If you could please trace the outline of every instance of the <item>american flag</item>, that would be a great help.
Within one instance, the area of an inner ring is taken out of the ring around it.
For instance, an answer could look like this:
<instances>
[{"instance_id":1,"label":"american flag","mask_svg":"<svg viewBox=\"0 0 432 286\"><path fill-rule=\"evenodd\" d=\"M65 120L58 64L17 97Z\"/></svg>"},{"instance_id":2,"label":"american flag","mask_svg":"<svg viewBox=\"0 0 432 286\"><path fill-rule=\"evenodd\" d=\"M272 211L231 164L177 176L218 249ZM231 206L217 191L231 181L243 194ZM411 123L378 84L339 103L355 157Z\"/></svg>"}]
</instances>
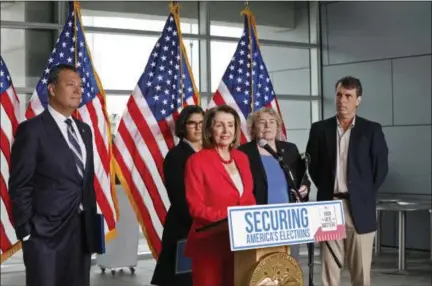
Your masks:
<instances>
[{"instance_id":1,"label":"american flag","mask_svg":"<svg viewBox=\"0 0 432 286\"><path fill-rule=\"evenodd\" d=\"M164 184L163 171L163 161L168 150L175 146L174 123L183 106L199 104L199 97L182 40L180 28L180 20L177 4L172 4L170 14L166 22L161 35L152 51L145 69L129 99L118 128L118 132L115 137L113 151L117 166L116 171L135 211L153 256L157 258L160 254L162 233L168 208L170 204Z\"/></svg>"},{"instance_id":2,"label":"american flag","mask_svg":"<svg viewBox=\"0 0 432 286\"><path fill-rule=\"evenodd\" d=\"M94 162L95 170L94 184L98 208L98 212L103 214L105 221L106 239L109 241L115 234L115 228L118 217L118 208L115 190L115 176L113 163L112 150L111 126L109 120L106 110L105 97L104 91L97 74L92 64L91 55L86 43L85 36L82 26L80 8L77 2L70 3L70 13L63 29L48 60L48 63L39 82L33 94L26 112L26 118L28 119L44 111L48 104L48 97L47 82L49 73L51 68L59 64L66 64L73 65L77 68L82 80L82 101L78 110L74 115L90 126L93 133Z\"/></svg>"},{"instance_id":3,"label":"american flag","mask_svg":"<svg viewBox=\"0 0 432 286\"><path fill-rule=\"evenodd\" d=\"M0 166L1 170L0 179L0 185L1 205L0 238L1 264L3 262L21 248L21 245L16 237L13 225L11 207L8 191L8 187L10 163L10 159L11 147L14 139L14 135L20 120L19 100L15 91L12 80L6 65L2 57L0 55L0 94L1 106L0 145Z\"/></svg>"},{"instance_id":4,"label":"american flag","mask_svg":"<svg viewBox=\"0 0 432 286\"><path fill-rule=\"evenodd\" d=\"M251 11L247 7L242 12L244 15L244 29L234 54L229 65L224 74L217 90L208 105L207 109L220 105L226 104L236 109L241 119L242 126L241 143L246 143L249 139L246 120L250 113L264 107L270 107L277 111L282 118L277 100L272 83L261 53L259 42L257 36L255 20ZM282 126L283 137L287 138L285 126Z\"/></svg>"}]
</instances>

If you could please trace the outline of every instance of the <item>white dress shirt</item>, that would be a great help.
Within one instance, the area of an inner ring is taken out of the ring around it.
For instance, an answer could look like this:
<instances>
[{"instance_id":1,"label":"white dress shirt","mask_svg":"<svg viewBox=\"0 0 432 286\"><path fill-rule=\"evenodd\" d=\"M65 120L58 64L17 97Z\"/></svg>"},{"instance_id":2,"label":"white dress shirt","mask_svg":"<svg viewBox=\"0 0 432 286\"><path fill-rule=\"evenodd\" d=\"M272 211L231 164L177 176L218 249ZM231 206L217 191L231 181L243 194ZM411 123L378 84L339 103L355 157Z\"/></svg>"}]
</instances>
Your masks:
<instances>
[{"instance_id":1,"label":"white dress shirt","mask_svg":"<svg viewBox=\"0 0 432 286\"><path fill-rule=\"evenodd\" d=\"M337 130L336 134L337 138L336 143L337 147L336 158L336 172L334 188L334 193L348 193L347 174L347 163L351 130L355 124L355 116L353 121L347 130L345 132L338 119L337 120Z\"/></svg>"},{"instance_id":2,"label":"white dress shirt","mask_svg":"<svg viewBox=\"0 0 432 286\"><path fill-rule=\"evenodd\" d=\"M76 123L71 116L67 117L57 111L49 105L48 106L48 110L54 119L69 147L72 148L71 143L69 142L67 130L68 126L66 122L64 121L67 119L71 119L73 128L77 137L79 146L80 146L83 160L84 168L86 167L86 148L81 136L80 132Z\"/></svg>"}]
</instances>

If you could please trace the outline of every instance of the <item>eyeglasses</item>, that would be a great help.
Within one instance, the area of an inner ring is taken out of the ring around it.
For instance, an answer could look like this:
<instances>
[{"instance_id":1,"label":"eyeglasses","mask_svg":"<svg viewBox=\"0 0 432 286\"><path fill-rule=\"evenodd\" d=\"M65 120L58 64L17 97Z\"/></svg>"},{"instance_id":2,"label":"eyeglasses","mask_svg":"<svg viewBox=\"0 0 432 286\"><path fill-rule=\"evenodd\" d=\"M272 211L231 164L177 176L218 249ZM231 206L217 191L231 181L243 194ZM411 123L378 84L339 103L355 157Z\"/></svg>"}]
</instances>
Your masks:
<instances>
[{"instance_id":1,"label":"eyeglasses","mask_svg":"<svg viewBox=\"0 0 432 286\"><path fill-rule=\"evenodd\" d=\"M187 121L186 124L187 128L193 129L194 128L202 127L202 125L203 121L195 122L197 121Z\"/></svg>"}]
</instances>

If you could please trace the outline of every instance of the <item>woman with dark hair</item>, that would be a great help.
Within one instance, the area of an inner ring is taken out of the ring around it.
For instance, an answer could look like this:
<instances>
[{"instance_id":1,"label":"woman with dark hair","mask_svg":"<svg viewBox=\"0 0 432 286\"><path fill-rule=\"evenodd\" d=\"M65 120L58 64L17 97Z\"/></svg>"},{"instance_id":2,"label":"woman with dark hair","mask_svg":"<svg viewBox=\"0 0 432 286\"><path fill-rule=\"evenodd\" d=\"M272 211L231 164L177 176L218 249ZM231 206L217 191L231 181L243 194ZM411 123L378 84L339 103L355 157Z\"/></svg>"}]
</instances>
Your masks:
<instances>
[{"instance_id":1,"label":"woman with dark hair","mask_svg":"<svg viewBox=\"0 0 432 286\"><path fill-rule=\"evenodd\" d=\"M193 222L187 241L184 254L192 258L192 273L194 286L230 286L234 284L234 256L230 249L228 228L215 233L197 232L195 230L205 225L227 218L227 210L228 206L249 205L255 205L255 199L252 192L253 184L249 163L247 156L235 148L239 145L241 131L239 114L229 105L222 105L213 108L206 112L203 125L203 150L191 156L186 165L185 181L186 185L186 196Z\"/></svg>"},{"instance_id":2,"label":"woman with dark hair","mask_svg":"<svg viewBox=\"0 0 432 286\"><path fill-rule=\"evenodd\" d=\"M177 247L179 242L186 239L192 223L185 195L185 166L186 162L190 156L201 149L202 143L202 126L204 115L203 109L199 106L186 106L180 114L176 122L175 129L175 134L180 140L177 146L176 146L167 153L163 164L164 178L165 184L169 198L171 204L166 219L162 239L162 249L156 265L151 283L160 286L176 286L180 285L185 286L192 285L191 273L176 274Z\"/></svg>"}]
</instances>

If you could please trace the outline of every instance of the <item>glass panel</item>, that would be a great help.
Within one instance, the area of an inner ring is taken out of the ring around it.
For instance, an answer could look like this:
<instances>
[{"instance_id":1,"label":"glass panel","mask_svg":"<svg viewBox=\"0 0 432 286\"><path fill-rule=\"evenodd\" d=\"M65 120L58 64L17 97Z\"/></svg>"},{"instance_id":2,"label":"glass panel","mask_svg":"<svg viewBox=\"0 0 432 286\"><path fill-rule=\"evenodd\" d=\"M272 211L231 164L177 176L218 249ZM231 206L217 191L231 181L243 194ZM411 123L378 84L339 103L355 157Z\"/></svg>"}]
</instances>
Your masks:
<instances>
[{"instance_id":1,"label":"glass panel","mask_svg":"<svg viewBox=\"0 0 432 286\"><path fill-rule=\"evenodd\" d=\"M87 44L91 51L93 63L105 89L113 89L132 90L136 87L137 82L144 70L151 52L157 40L157 37L108 34L98 33L88 33L87 31L86 36Z\"/></svg>"},{"instance_id":2,"label":"glass panel","mask_svg":"<svg viewBox=\"0 0 432 286\"><path fill-rule=\"evenodd\" d=\"M25 86L26 82L26 66L24 61L26 52L25 49L25 37L26 35L25 30L9 29L1 28L0 40L1 46L1 54L6 64L15 87L21 87ZM2 5L3 8L3 2ZM41 70L42 73L42 67Z\"/></svg>"},{"instance_id":3,"label":"glass panel","mask_svg":"<svg viewBox=\"0 0 432 286\"><path fill-rule=\"evenodd\" d=\"M211 41L210 51L211 59L211 93L214 93L217 89L225 71L230 63L236 49L237 43L232 42ZM241 36L241 30L239 34Z\"/></svg>"},{"instance_id":4,"label":"glass panel","mask_svg":"<svg viewBox=\"0 0 432 286\"><path fill-rule=\"evenodd\" d=\"M309 137L309 131L308 129L298 130L293 130L287 129L287 141L296 144L298 148L300 153L304 153L306 149L307 142Z\"/></svg>"},{"instance_id":5,"label":"glass panel","mask_svg":"<svg viewBox=\"0 0 432 286\"><path fill-rule=\"evenodd\" d=\"M130 95L108 94L107 93L106 99L106 103L107 111L111 124L111 130L112 134L116 134L117 132L118 125L122 116L124 111L125 111L127 103L130 97Z\"/></svg>"},{"instance_id":6,"label":"glass panel","mask_svg":"<svg viewBox=\"0 0 432 286\"><path fill-rule=\"evenodd\" d=\"M310 95L310 70L309 49L303 49L287 48L261 45L261 49L263 57L271 78L276 94L303 95Z\"/></svg>"},{"instance_id":7,"label":"glass panel","mask_svg":"<svg viewBox=\"0 0 432 286\"><path fill-rule=\"evenodd\" d=\"M312 102L311 100L312 118L312 123L316 122L321 120L321 107L320 100L313 100Z\"/></svg>"},{"instance_id":8,"label":"glass panel","mask_svg":"<svg viewBox=\"0 0 432 286\"><path fill-rule=\"evenodd\" d=\"M195 81L196 88L197 88L199 92L200 80L199 74L200 76L199 69L200 64L199 53L199 41L197 40L188 40L184 39L183 41L189 61L189 63L192 69L192 73Z\"/></svg>"},{"instance_id":9,"label":"glass panel","mask_svg":"<svg viewBox=\"0 0 432 286\"><path fill-rule=\"evenodd\" d=\"M116 28L137 30L156 31L161 31L170 12L169 5L170 2L161 1L139 2L110 2L85 1L81 2L83 22L85 26ZM183 2L180 4L181 26L182 33L198 34L198 7L197 2Z\"/></svg>"},{"instance_id":10,"label":"glass panel","mask_svg":"<svg viewBox=\"0 0 432 286\"><path fill-rule=\"evenodd\" d=\"M55 23L56 17L55 18L56 10L55 6L58 4L53 1L11 1L5 2L1 1L1 20L4 21L34 22L47 23Z\"/></svg>"},{"instance_id":11,"label":"glass panel","mask_svg":"<svg viewBox=\"0 0 432 286\"><path fill-rule=\"evenodd\" d=\"M26 93L19 93L17 94L20 104L20 112L21 120L23 120L32 94Z\"/></svg>"},{"instance_id":12,"label":"glass panel","mask_svg":"<svg viewBox=\"0 0 432 286\"><path fill-rule=\"evenodd\" d=\"M302 49L286 48L262 45L261 50L264 60L275 90L276 94L293 95L310 95L310 70L309 53L308 49ZM212 93L217 89L224 73L230 63L236 48L238 42L215 41L214 39L211 43L211 87ZM242 35L240 31L238 36Z\"/></svg>"},{"instance_id":13,"label":"glass panel","mask_svg":"<svg viewBox=\"0 0 432 286\"><path fill-rule=\"evenodd\" d=\"M122 35L107 34L101 33L92 33L86 32L87 43L90 48L92 54L93 62L99 75L105 89L133 90L142 74L148 61L151 52L158 38L150 36ZM189 59L193 63L192 70L197 75L199 70L198 41L184 40L184 42ZM196 77L195 82L197 86L200 85Z\"/></svg>"},{"instance_id":14,"label":"glass panel","mask_svg":"<svg viewBox=\"0 0 432 286\"><path fill-rule=\"evenodd\" d=\"M285 99L282 97L278 98L279 105L285 125L288 130L297 129L309 129L311 124L311 116L310 101L304 101Z\"/></svg>"},{"instance_id":15,"label":"glass panel","mask_svg":"<svg viewBox=\"0 0 432 286\"><path fill-rule=\"evenodd\" d=\"M1 20L4 21L21 21L21 22L25 21L25 10L26 2L2 2L0 3L1 7Z\"/></svg>"},{"instance_id":16,"label":"glass panel","mask_svg":"<svg viewBox=\"0 0 432 286\"><path fill-rule=\"evenodd\" d=\"M208 93L200 93L201 97L200 104L201 102L201 107L205 110L207 109L208 101L209 103L209 98ZM212 95L211 93L210 97Z\"/></svg>"},{"instance_id":17,"label":"glass panel","mask_svg":"<svg viewBox=\"0 0 432 286\"><path fill-rule=\"evenodd\" d=\"M47 63L50 54L54 46L55 40L53 36L55 32L48 30L35 30L13 29L1 28L1 41L1 54L7 65L15 86L16 87L29 87L34 88L39 80ZM26 44L31 42L31 46Z\"/></svg>"},{"instance_id":18,"label":"glass panel","mask_svg":"<svg viewBox=\"0 0 432 286\"><path fill-rule=\"evenodd\" d=\"M271 2L257 1L255 2L249 2L249 7L254 14L256 19L258 35L260 39L284 41L309 43L309 21L308 4L306 3L269 1ZM211 22L210 33L215 36L236 37L235 31L242 31L243 27L243 18L240 13L244 6L244 1L215 1L210 3L210 16Z\"/></svg>"},{"instance_id":19,"label":"glass panel","mask_svg":"<svg viewBox=\"0 0 432 286\"><path fill-rule=\"evenodd\" d=\"M29 87L35 88L41 77L44 73L44 70L47 64L58 37L56 31L50 30L26 30L26 55L25 59L26 67L26 86Z\"/></svg>"}]
</instances>

